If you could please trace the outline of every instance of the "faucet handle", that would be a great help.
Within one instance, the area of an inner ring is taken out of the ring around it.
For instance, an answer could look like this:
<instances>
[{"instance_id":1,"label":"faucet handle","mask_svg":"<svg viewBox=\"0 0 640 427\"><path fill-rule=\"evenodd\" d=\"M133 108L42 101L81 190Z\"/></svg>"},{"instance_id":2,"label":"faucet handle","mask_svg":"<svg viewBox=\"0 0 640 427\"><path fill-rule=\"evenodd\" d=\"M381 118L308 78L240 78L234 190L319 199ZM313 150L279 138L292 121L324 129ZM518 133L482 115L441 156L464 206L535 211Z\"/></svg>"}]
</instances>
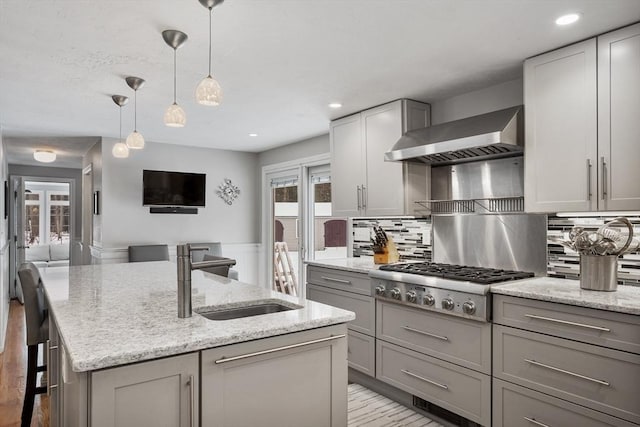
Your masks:
<instances>
[{"instance_id":1,"label":"faucet handle","mask_svg":"<svg viewBox=\"0 0 640 427\"><path fill-rule=\"evenodd\" d=\"M189 250L190 252L199 251L209 251L210 248L205 246L195 246L193 247L189 246Z\"/></svg>"}]
</instances>

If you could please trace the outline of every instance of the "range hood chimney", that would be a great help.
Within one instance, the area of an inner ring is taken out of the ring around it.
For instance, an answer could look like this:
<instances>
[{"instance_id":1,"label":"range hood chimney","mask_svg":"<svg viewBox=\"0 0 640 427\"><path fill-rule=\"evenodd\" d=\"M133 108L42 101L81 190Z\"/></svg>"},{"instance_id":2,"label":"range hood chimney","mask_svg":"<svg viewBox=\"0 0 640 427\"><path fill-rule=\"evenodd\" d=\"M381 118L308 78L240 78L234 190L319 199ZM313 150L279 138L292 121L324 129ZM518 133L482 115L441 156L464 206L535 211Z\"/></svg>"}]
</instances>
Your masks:
<instances>
[{"instance_id":1,"label":"range hood chimney","mask_svg":"<svg viewBox=\"0 0 640 427\"><path fill-rule=\"evenodd\" d=\"M385 161L409 161L418 162L434 165L448 165L466 162L521 155L523 151L523 105L510 108L407 132L401 137L391 150L385 153Z\"/></svg>"}]
</instances>

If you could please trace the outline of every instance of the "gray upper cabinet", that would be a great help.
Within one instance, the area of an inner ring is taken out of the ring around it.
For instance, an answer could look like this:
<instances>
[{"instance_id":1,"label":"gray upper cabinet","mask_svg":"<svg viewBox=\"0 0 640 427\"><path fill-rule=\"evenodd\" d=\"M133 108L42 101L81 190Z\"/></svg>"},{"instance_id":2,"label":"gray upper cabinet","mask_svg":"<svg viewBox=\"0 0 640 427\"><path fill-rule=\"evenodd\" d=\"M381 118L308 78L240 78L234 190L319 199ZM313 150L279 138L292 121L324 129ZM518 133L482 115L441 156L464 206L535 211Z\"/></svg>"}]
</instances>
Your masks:
<instances>
[{"instance_id":1,"label":"gray upper cabinet","mask_svg":"<svg viewBox=\"0 0 640 427\"><path fill-rule=\"evenodd\" d=\"M384 162L384 155L406 131L430 125L430 105L408 100L398 100L332 122L330 128L332 183L332 212L334 216L363 216L401 215L411 213L413 199L423 199L427 197L427 187L428 166L412 167L399 162Z\"/></svg>"},{"instance_id":2,"label":"gray upper cabinet","mask_svg":"<svg viewBox=\"0 0 640 427\"><path fill-rule=\"evenodd\" d=\"M596 39L592 39L524 61L525 140L525 211L530 212L587 211L597 209L596 199L597 127Z\"/></svg>"},{"instance_id":3,"label":"gray upper cabinet","mask_svg":"<svg viewBox=\"0 0 640 427\"><path fill-rule=\"evenodd\" d=\"M640 93L640 23L598 37L529 59L524 64L525 130L526 141L525 162L525 211L530 212L593 211L600 210L640 210L640 170L637 166L637 160L640 156L640 121L640 97L630 95Z\"/></svg>"},{"instance_id":4,"label":"gray upper cabinet","mask_svg":"<svg viewBox=\"0 0 640 427\"><path fill-rule=\"evenodd\" d=\"M598 136L599 174L599 209L610 210L640 210L640 169L638 165L640 154L640 23L598 37L598 107L599 121Z\"/></svg>"}]
</instances>

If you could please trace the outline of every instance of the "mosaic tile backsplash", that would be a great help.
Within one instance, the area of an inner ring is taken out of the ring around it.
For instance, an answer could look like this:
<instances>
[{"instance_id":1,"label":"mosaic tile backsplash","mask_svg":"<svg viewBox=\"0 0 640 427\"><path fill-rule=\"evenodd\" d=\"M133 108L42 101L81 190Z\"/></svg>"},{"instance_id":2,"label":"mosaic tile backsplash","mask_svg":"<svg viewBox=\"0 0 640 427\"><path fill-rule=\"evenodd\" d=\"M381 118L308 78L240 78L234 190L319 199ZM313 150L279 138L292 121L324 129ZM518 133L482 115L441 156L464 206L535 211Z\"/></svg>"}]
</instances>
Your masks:
<instances>
[{"instance_id":1,"label":"mosaic tile backsplash","mask_svg":"<svg viewBox=\"0 0 640 427\"><path fill-rule=\"evenodd\" d=\"M580 270L578 253L562 246L549 241L547 246L548 256L548 276L572 279L578 279ZM572 227L579 226L589 231L597 229L605 223L614 218L610 216L596 217L566 217L548 216L548 237L568 240L568 234ZM640 250L622 256L618 262L618 284L640 286ZM640 236L640 216L627 216L634 226L634 233L636 237Z\"/></svg>"},{"instance_id":2,"label":"mosaic tile backsplash","mask_svg":"<svg viewBox=\"0 0 640 427\"><path fill-rule=\"evenodd\" d=\"M371 249L371 229L375 226L379 225L392 238L399 252L401 259L408 260L423 260L430 261L432 249L431 240L431 218L414 218L400 217L398 218L386 217L384 218L351 218L352 224L352 231L353 257L373 257L373 252Z\"/></svg>"}]
</instances>

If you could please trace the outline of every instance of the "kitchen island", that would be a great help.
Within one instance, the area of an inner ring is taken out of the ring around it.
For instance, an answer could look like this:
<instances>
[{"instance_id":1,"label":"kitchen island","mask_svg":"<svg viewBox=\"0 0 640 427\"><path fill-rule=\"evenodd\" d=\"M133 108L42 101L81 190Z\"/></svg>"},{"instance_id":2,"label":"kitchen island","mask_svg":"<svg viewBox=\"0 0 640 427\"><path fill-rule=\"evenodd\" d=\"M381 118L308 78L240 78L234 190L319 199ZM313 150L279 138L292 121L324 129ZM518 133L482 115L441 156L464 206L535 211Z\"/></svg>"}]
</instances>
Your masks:
<instances>
[{"instance_id":1,"label":"kitchen island","mask_svg":"<svg viewBox=\"0 0 640 427\"><path fill-rule=\"evenodd\" d=\"M193 306L196 311L216 311L263 303L277 303L292 309L269 314L226 320L210 320L194 312L191 318L180 319L177 315L176 265L169 262L148 262L44 269L41 273L50 312L50 352L49 386L52 393L51 414L52 425L76 426L155 425L299 425L301 417L314 417L316 425L346 425L346 323L354 319L354 313L315 302L303 300L200 271L193 271Z\"/></svg>"}]
</instances>

